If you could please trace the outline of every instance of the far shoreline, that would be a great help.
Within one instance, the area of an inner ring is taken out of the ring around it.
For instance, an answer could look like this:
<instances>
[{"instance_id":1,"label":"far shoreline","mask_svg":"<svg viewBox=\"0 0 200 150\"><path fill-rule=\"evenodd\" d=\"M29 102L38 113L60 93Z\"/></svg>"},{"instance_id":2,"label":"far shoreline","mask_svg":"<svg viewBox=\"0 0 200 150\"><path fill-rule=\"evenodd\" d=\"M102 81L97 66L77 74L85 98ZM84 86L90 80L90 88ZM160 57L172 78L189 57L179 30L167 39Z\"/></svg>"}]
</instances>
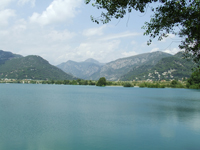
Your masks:
<instances>
[{"instance_id":1,"label":"far shoreline","mask_svg":"<svg viewBox=\"0 0 200 150\"><path fill-rule=\"evenodd\" d=\"M106 86L98 86L99 87L124 87L141 88L175 88L190 89L185 85L187 85L187 81L178 81L174 80L172 81L106 81ZM96 86L98 85L96 85L98 81L86 80L79 79L77 80L37 80L25 79L21 80L13 79L9 79L5 80L0 80L0 83L4 83L7 84L11 83L22 84L40 84L59 85L77 85L92 86Z\"/></svg>"}]
</instances>

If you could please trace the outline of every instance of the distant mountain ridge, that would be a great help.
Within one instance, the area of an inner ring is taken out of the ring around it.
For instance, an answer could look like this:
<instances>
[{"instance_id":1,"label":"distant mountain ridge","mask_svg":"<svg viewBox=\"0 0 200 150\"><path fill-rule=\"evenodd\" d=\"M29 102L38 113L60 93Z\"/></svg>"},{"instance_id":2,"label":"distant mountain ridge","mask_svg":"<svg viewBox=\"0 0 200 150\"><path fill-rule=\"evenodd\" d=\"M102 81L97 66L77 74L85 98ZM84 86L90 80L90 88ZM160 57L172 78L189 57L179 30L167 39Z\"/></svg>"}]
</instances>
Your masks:
<instances>
[{"instance_id":1,"label":"distant mountain ridge","mask_svg":"<svg viewBox=\"0 0 200 150\"><path fill-rule=\"evenodd\" d=\"M89 77L89 79L96 80L98 80L100 77L104 77L108 80L112 80L112 81L121 79L120 78L120 77L127 73L134 67L138 67L142 65L147 64L152 66L156 64L161 58L172 56L171 54L166 53L158 51L157 52L147 53L137 55L125 58L118 59L109 63L105 64L100 70Z\"/></svg>"},{"instance_id":2,"label":"distant mountain ridge","mask_svg":"<svg viewBox=\"0 0 200 150\"><path fill-rule=\"evenodd\" d=\"M188 60L182 59L183 55L183 51L173 55L159 51L150 53L146 53L124 58L118 59L114 61L105 64L101 63L94 59L90 58L82 62L76 62L70 60L55 67L41 57L39 56L32 55L24 57L23 56L0 50L0 78L23 79L29 79L52 80L71 80L79 78L89 80L97 80L101 77L104 77L108 80L115 81L120 80L124 81L139 80L166 80L188 78L192 74L192 69L195 65L192 60Z\"/></svg>"},{"instance_id":3,"label":"distant mountain ridge","mask_svg":"<svg viewBox=\"0 0 200 150\"><path fill-rule=\"evenodd\" d=\"M0 78L17 79L22 79L49 80L69 80L76 79L70 75L67 74L58 68L48 63L48 61L44 60L42 57L33 55L24 57L20 55L16 55L9 52L0 51L0 57L3 63L0 64Z\"/></svg>"},{"instance_id":4,"label":"distant mountain ridge","mask_svg":"<svg viewBox=\"0 0 200 150\"><path fill-rule=\"evenodd\" d=\"M24 56L22 56L17 54L13 54L13 53L1 50L0 51L0 64L3 64L8 60L16 58L20 58Z\"/></svg>"},{"instance_id":5,"label":"distant mountain ridge","mask_svg":"<svg viewBox=\"0 0 200 150\"><path fill-rule=\"evenodd\" d=\"M88 59L82 62L78 62L72 61L70 60L64 63L62 63L56 66L61 69L65 72L69 74L73 74L75 76L79 78L86 79L88 79L88 77L95 73L99 71L103 65L102 63L98 62L98 61L91 58Z\"/></svg>"},{"instance_id":6,"label":"distant mountain ridge","mask_svg":"<svg viewBox=\"0 0 200 150\"><path fill-rule=\"evenodd\" d=\"M101 66L105 65L105 63L101 63L98 61L92 58L88 58L88 59L83 62L86 62L93 63L98 65Z\"/></svg>"}]
</instances>

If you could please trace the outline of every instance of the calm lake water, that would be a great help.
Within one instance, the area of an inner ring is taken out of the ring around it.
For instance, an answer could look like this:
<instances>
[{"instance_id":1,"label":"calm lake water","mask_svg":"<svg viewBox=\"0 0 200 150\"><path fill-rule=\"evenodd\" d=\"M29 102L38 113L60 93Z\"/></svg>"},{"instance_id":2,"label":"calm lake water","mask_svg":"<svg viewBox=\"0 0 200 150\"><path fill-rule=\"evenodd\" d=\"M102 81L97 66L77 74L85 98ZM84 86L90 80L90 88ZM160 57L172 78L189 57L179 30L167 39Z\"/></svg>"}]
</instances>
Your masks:
<instances>
[{"instance_id":1,"label":"calm lake water","mask_svg":"<svg viewBox=\"0 0 200 150\"><path fill-rule=\"evenodd\" d=\"M138 88L108 87L82 86L54 85L9 84L0 84L0 150L200 150L200 90L176 89L160 89Z\"/></svg>"}]
</instances>

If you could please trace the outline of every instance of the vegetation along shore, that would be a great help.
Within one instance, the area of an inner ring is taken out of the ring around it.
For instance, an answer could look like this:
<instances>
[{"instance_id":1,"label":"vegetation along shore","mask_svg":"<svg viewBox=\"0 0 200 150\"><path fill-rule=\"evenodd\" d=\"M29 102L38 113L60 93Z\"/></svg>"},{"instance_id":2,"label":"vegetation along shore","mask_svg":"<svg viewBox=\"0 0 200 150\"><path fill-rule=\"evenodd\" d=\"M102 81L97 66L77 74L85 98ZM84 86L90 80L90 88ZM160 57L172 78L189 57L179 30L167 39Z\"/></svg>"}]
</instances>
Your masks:
<instances>
[{"instance_id":1,"label":"vegetation along shore","mask_svg":"<svg viewBox=\"0 0 200 150\"><path fill-rule=\"evenodd\" d=\"M105 81L107 80L103 77L98 80L99 81L89 80L78 79L76 80L36 80L26 79L22 80L8 79L0 79L0 83L10 83L29 84L47 84L66 85L82 85L101 86L115 86L132 87L136 87L145 88L143 87L152 88L181 88L196 89L200 89L200 85L199 82L200 78L200 74L198 73L193 73L191 77L187 80L186 79L182 81L178 80L166 81L165 80L159 81Z\"/></svg>"}]
</instances>

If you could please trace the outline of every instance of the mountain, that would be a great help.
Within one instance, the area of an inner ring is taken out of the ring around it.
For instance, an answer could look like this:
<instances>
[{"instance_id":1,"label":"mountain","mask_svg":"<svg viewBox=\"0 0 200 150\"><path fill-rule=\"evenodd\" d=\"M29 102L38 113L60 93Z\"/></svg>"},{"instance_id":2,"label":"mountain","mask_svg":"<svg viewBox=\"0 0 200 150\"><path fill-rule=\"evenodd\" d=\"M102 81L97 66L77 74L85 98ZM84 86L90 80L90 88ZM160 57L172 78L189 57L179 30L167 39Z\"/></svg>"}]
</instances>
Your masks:
<instances>
[{"instance_id":1,"label":"mountain","mask_svg":"<svg viewBox=\"0 0 200 150\"><path fill-rule=\"evenodd\" d=\"M56 66L61 69L65 72L69 74L73 74L75 76L79 78L86 79L88 79L88 77L97 72L98 72L103 64L98 62L98 61L95 60L90 58L83 62L78 62L72 61L70 60L64 63L62 63Z\"/></svg>"},{"instance_id":2,"label":"mountain","mask_svg":"<svg viewBox=\"0 0 200 150\"><path fill-rule=\"evenodd\" d=\"M41 57L32 55L31 56L23 57L23 56L0 50L0 78L22 79L59 80L67 80L78 79L73 76L84 79L91 80L97 80L101 77L104 77L108 80L113 80L111 81L120 80L126 81L129 80L164 80L188 78L192 74L192 69L196 65L190 60L182 59L183 55L183 52L180 52L174 55L162 52L156 51L158 52L147 53L125 58L118 59L114 61L104 64L100 63L94 59L90 58L82 62L68 61L59 65L56 67L52 65Z\"/></svg>"},{"instance_id":3,"label":"mountain","mask_svg":"<svg viewBox=\"0 0 200 150\"><path fill-rule=\"evenodd\" d=\"M119 80L121 76L128 73L132 68L136 67L136 68L142 65L147 65L151 67L155 65L158 61L165 57L173 56L167 53L156 51L158 52L147 53L138 55L125 58L118 59L109 63L105 64L99 71L90 76L90 79L94 80L98 80L100 77L104 77L108 80Z\"/></svg>"},{"instance_id":4,"label":"mountain","mask_svg":"<svg viewBox=\"0 0 200 150\"><path fill-rule=\"evenodd\" d=\"M0 65L3 64L8 60L18 58L24 57L23 56L11 53L12 52L8 52L1 50L0 51Z\"/></svg>"},{"instance_id":5,"label":"mountain","mask_svg":"<svg viewBox=\"0 0 200 150\"><path fill-rule=\"evenodd\" d=\"M101 66L106 65L103 63L101 63L96 60L92 58L90 58L86 60L83 62L93 63L98 65Z\"/></svg>"},{"instance_id":6,"label":"mountain","mask_svg":"<svg viewBox=\"0 0 200 150\"><path fill-rule=\"evenodd\" d=\"M160 80L179 79L191 77L190 76L192 72L192 68L196 65L191 61L193 60L189 60L183 59L183 52L180 52L170 57L163 58L156 64L153 66L145 64L138 67L134 67L131 71L121 77L120 80L125 80L123 81L132 80Z\"/></svg>"},{"instance_id":7,"label":"mountain","mask_svg":"<svg viewBox=\"0 0 200 150\"><path fill-rule=\"evenodd\" d=\"M69 80L74 79L72 76L67 74L58 68L48 63L48 61L44 60L42 57L38 56L30 55L32 56L23 57L19 57L15 59L7 59L7 61L4 61L4 64L1 64L0 67L0 78L19 79L35 79L44 80L48 79L57 80Z\"/></svg>"}]
</instances>

